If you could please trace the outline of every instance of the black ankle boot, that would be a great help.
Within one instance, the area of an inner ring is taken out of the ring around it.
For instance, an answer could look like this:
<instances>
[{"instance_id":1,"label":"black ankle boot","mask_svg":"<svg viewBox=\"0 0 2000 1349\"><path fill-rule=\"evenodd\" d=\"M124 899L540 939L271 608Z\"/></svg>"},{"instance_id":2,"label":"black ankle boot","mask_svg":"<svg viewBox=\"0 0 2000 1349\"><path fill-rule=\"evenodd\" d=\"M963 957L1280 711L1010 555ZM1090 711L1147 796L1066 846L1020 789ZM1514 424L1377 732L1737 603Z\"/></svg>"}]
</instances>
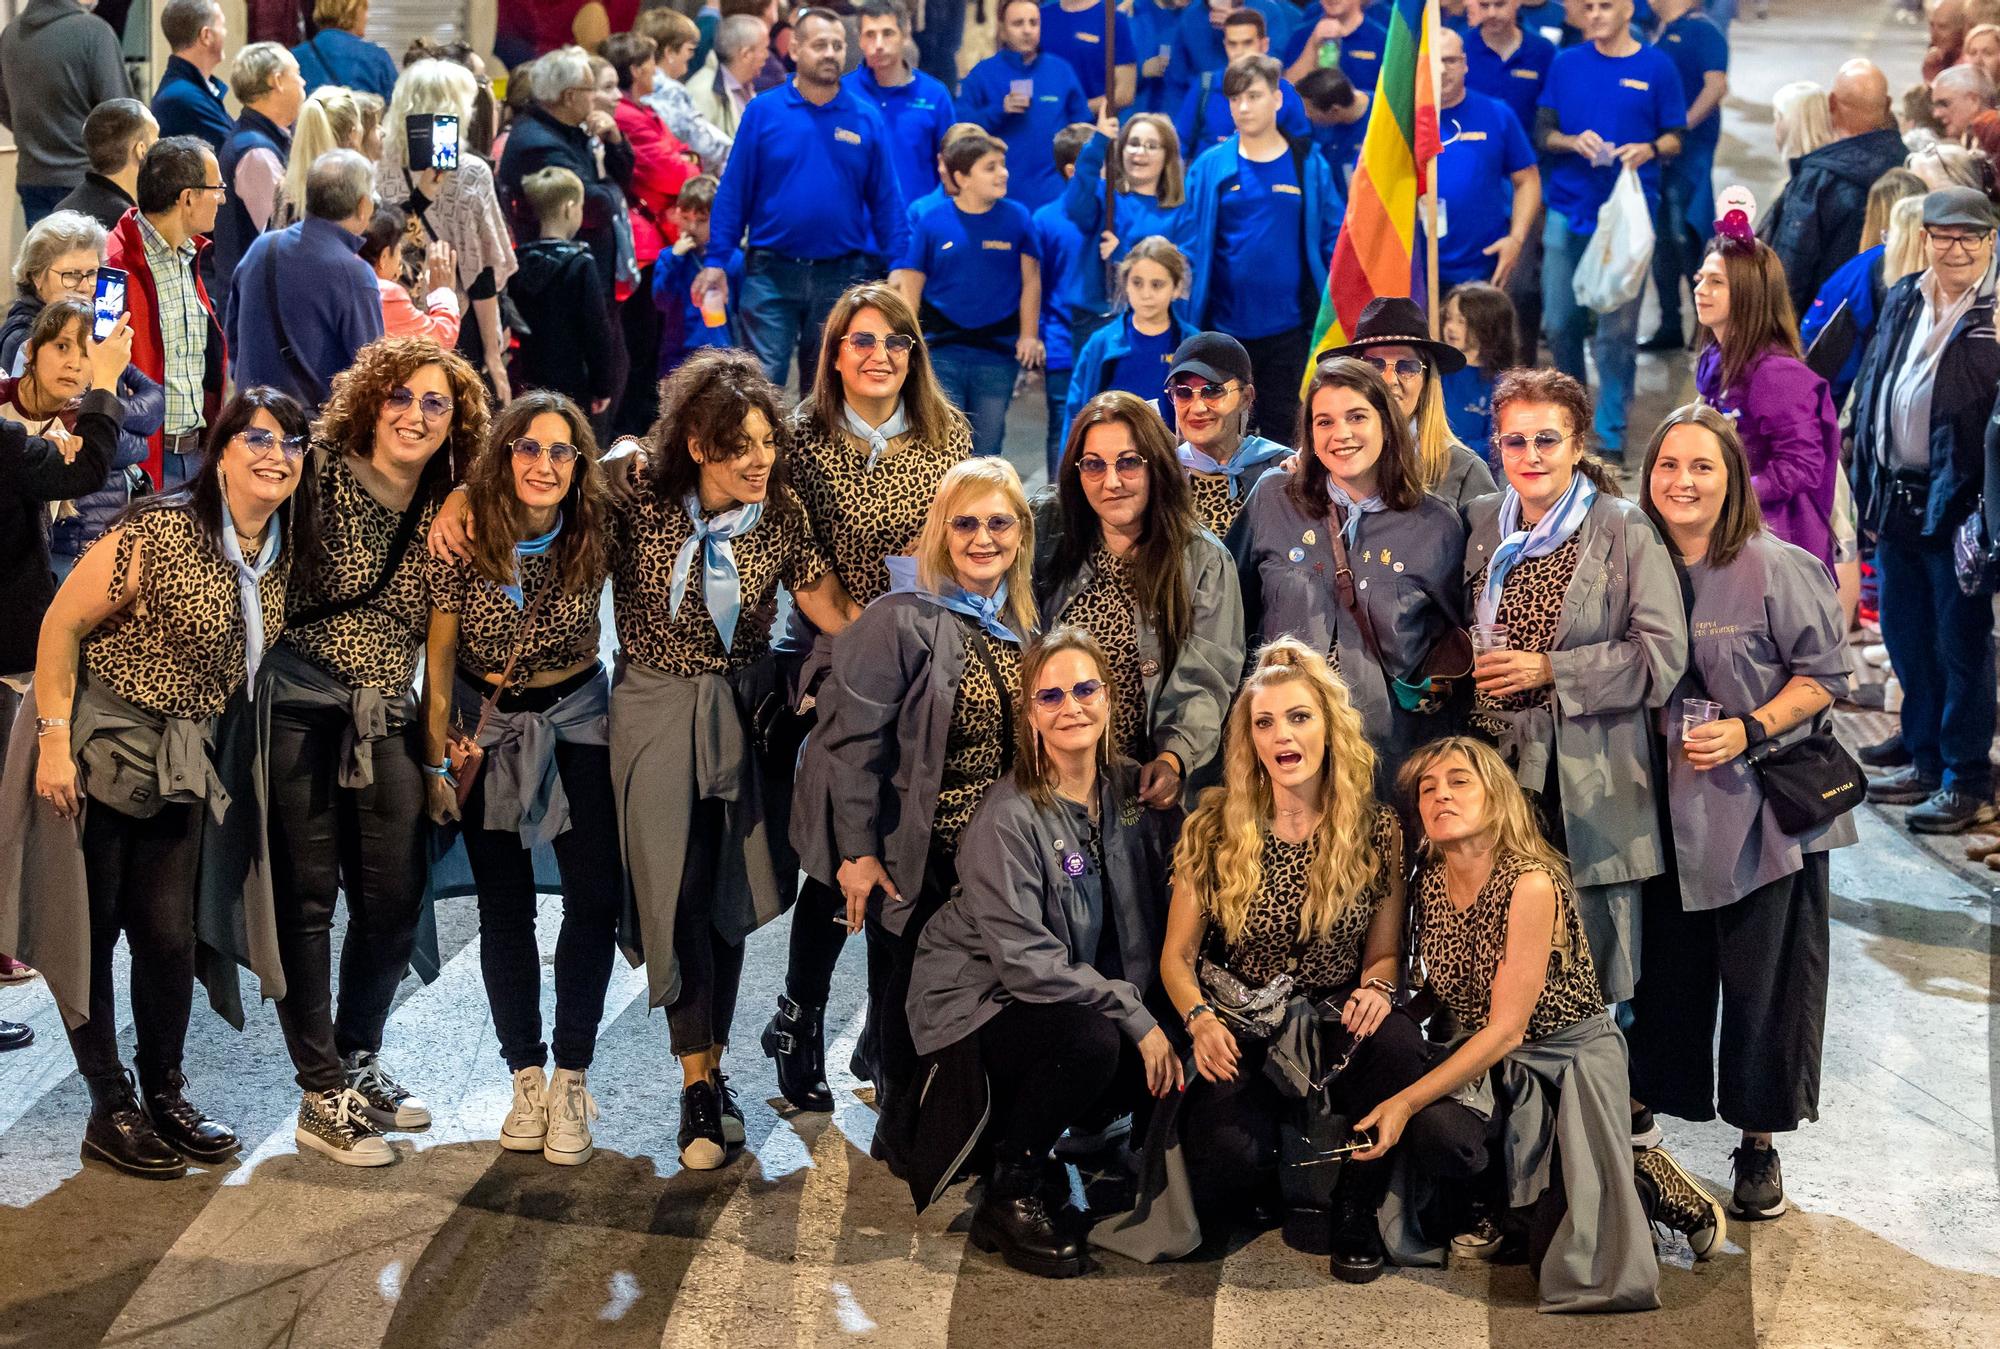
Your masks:
<instances>
[{"instance_id":1,"label":"black ankle boot","mask_svg":"<svg viewBox=\"0 0 2000 1349\"><path fill-rule=\"evenodd\" d=\"M825 1077L823 1033L823 1006L803 1006L780 994L777 1012L761 1035L762 1050L776 1062L778 1086L787 1100L801 1111L826 1112L833 1110L833 1099Z\"/></svg>"},{"instance_id":2,"label":"black ankle boot","mask_svg":"<svg viewBox=\"0 0 2000 1349\"><path fill-rule=\"evenodd\" d=\"M1381 1275L1385 1259L1376 1219L1387 1181L1381 1165L1346 1162L1334 1198L1331 1228L1330 1273L1337 1279L1351 1283L1368 1283Z\"/></svg>"},{"instance_id":3,"label":"black ankle boot","mask_svg":"<svg viewBox=\"0 0 2000 1349\"><path fill-rule=\"evenodd\" d=\"M1081 1235L1054 1220L1040 1192L1040 1171L1030 1164L997 1164L987 1181L984 1195L972 1219L968 1237L981 1250L998 1253L1009 1266L1043 1277L1064 1279L1085 1273L1090 1266Z\"/></svg>"},{"instance_id":4,"label":"black ankle boot","mask_svg":"<svg viewBox=\"0 0 2000 1349\"><path fill-rule=\"evenodd\" d=\"M159 1138L185 1158L206 1163L222 1162L234 1156L241 1146L236 1134L226 1126L212 1119L188 1101L184 1094L186 1078L175 1068L160 1083L148 1087L144 1094L145 1109Z\"/></svg>"},{"instance_id":5,"label":"black ankle boot","mask_svg":"<svg viewBox=\"0 0 2000 1349\"><path fill-rule=\"evenodd\" d=\"M130 1072L111 1083L92 1083L93 1107L81 1147L82 1159L100 1161L124 1173L150 1179L172 1179L185 1175L186 1165L181 1155L159 1137L137 1100Z\"/></svg>"}]
</instances>

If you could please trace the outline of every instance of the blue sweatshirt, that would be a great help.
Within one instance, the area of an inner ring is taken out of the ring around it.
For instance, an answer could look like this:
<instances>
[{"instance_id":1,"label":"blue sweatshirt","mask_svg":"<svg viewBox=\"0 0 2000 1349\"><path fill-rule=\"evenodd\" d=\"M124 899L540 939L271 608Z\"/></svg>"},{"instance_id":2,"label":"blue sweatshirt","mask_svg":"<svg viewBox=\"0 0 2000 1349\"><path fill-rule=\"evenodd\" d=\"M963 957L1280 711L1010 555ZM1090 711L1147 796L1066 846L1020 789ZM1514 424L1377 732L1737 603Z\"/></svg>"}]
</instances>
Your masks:
<instances>
[{"instance_id":1,"label":"blue sweatshirt","mask_svg":"<svg viewBox=\"0 0 2000 1349\"><path fill-rule=\"evenodd\" d=\"M1104 230L1104 167L1113 141L1099 132L1085 144L1062 200L1069 219L1085 240L1096 241ZM1140 239L1156 234L1173 240L1186 204L1164 209L1154 196L1121 192L1114 200L1115 220L1111 228L1120 242L1110 261L1119 262ZM1110 313L1115 297L1106 293L1106 266L1080 266L1077 293L1087 308L1098 314ZM1088 249L1092 260L1098 260L1095 246Z\"/></svg>"},{"instance_id":2,"label":"blue sweatshirt","mask_svg":"<svg viewBox=\"0 0 2000 1349\"><path fill-rule=\"evenodd\" d=\"M661 254L655 267L652 296L655 308L662 316L658 374L663 377L677 367L692 351L704 347L733 345L736 303L743 285L743 259L740 250L731 250L723 266L728 281L730 301L724 308L729 322L712 329L705 324L699 307L692 298L692 285L703 263L702 255L694 250L678 256L668 251Z\"/></svg>"},{"instance_id":3,"label":"blue sweatshirt","mask_svg":"<svg viewBox=\"0 0 2000 1349\"><path fill-rule=\"evenodd\" d=\"M865 65L843 78L843 86L868 102L880 112L889 131L889 153L904 200L911 204L938 186L937 156L942 147L945 131L957 120L951 94L940 81L921 71L913 71L910 81L894 86L882 86Z\"/></svg>"},{"instance_id":4,"label":"blue sweatshirt","mask_svg":"<svg viewBox=\"0 0 2000 1349\"><path fill-rule=\"evenodd\" d=\"M335 85L373 93L387 101L392 98L398 75L396 64L388 51L379 45L338 28L323 28L315 36L292 49L308 94L322 85Z\"/></svg>"},{"instance_id":5,"label":"blue sweatshirt","mask_svg":"<svg viewBox=\"0 0 2000 1349\"><path fill-rule=\"evenodd\" d=\"M1008 49L976 64L960 84L959 111L962 118L986 129L1007 143L1008 197L1033 210L1060 196L1065 182L1055 164L1052 148L1056 134L1069 123L1094 121L1073 69L1059 57L1040 53L1031 61ZM1004 102L1015 80L1032 80L1031 106L1024 114L1005 113Z\"/></svg>"}]
</instances>

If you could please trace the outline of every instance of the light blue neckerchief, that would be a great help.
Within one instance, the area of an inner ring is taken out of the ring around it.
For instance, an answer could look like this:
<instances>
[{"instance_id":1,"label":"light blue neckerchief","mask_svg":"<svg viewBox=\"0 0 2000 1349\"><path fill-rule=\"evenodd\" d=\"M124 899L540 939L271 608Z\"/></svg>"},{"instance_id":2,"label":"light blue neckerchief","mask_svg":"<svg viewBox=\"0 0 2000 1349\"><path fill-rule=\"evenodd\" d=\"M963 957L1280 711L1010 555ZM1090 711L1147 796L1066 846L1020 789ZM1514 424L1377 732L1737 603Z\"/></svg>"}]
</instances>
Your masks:
<instances>
[{"instance_id":1,"label":"light blue neckerchief","mask_svg":"<svg viewBox=\"0 0 2000 1349\"><path fill-rule=\"evenodd\" d=\"M951 581L944 582L941 590L926 589L918 581L916 561L912 556L894 555L883 559L891 584L890 593L909 593L927 602L975 620L989 635L1019 646L1023 639L1005 623L1005 608L1008 597L1007 583L1003 579L990 599L969 591Z\"/></svg>"},{"instance_id":2,"label":"light blue neckerchief","mask_svg":"<svg viewBox=\"0 0 2000 1349\"><path fill-rule=\"evenodd\" d=\"M221 493L223 527L221 536L222 552L236 576L245 631L246 696L253 700L265 643L260 580L275 563L282 550L282 523L276 512L271 516L260 552L254 564L247 564L242 555L226 494Z\"/></svg>"},{"instance_id":3,"label":"light blue neckerchief","mask_svg":"<svg viewBox=\"0 0 2000 1349\"><path fill-rule=\"evenodd\" d=\"M871 472L881 456L887 453L889 440L909 430L903 401L899 398L895 409L888 420L879 428L871 426L854 411L850 404L842 404L847 428L870 445L867 467Z\"/></svg>"},{"instance_id":4,"label":"light blue neckerchief","mask_svg":"<svg viewBox=\"0 0 2000 1349\"><path fill-rule=\"evenodd\" d=\"M562 515L558 514L553 528L545 534L536 538L517 542L515 546L515 581L511 584L502 585L500 589L518 609L525 608L525 598L521 582L523 573L521 559L546 554L562 531L563 525Z\"/></svg>"},{"instance_id":5,"label":"light blue neckerchief","mask_svg":"<svg viewBox=\"0 0 2000 1349\"><path fill-rule=\"evenodd\" d=\"M1184 442L1178 446L1178 456L1182 466L1192 472L1211 475L1222 474L1227 476L1231 500L1241 495L1241 478L1251 468L1290 453L1289 447L1263 437L1251 435L1245 437L1227 464L1218 462L1205 453Z\"/></svg>"},{"instance_id":6,"label":"light blue neckerchief","mask_svg":"<svg viewBox=\"0 0 2000 1349\"><path fill-rule=\"evenodd\" d=\"M1518 493L1511 485L1506 488L1498 516L1498 528L1502 537L1490 561L1486 586L1476 606L1480 623L1494 623L1507 576L1520 561L1547 555L1564 545L1584 520L1598 493L1595 486L1584 473L1576 472L1566 492L1532 529L1520 528L1521 503Z\"/></svg>"},{"instance_id":7,"label":"light blue neckerchief","mask_svg":"<svg viewBox=\"0 0 2000 1349\"><path fill-rule=\"evenodd\" d=\"M1379 495L1372 495L1356 501L1329 476L1327 486L1330 503L1342 509L1345 513L1342 531L1348 548L1352 549L1357 546L1359 524L1363 515L1385 511L1387 507Z\"/></svg>"},{"instance_id":8,"label":"light blue neckerchief","mask_svg":"<svg viewBox=\"0 0 2000 1349\"><path fill-rule=\"evenodd\" d=\"M742 504L704 520L698 493L690 492L682 500L694 531L677 553L670 581L670 616L677 616L687 588L689 572L698 547L702 552L702 594L725 650L733 649L733 638L742 607L741 582L731 541L757 526L764 511L764 502Z\"/></svg>"}]
</instances>

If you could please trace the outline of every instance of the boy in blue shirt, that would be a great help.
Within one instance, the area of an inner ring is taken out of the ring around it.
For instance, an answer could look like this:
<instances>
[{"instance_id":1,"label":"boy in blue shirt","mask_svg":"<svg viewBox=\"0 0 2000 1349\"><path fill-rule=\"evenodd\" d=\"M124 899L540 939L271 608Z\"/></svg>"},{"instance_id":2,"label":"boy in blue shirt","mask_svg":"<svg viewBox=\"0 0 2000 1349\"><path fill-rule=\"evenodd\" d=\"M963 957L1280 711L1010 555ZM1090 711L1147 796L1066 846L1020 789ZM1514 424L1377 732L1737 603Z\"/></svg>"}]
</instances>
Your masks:
<instances>
[{"instance_id":1,"label":"boy in blue shirt","mask_svg":"<svg viewBox=\"0 0 2000 1349\"><path fill-rule=\"evenodd\" d=\"M1065 59L1040 50L1042 10L1038 0L1002 0L998 31L1002 49L974 67L960 84L960 115L1002 139L1008 146L1009 198L1033 210L1059 197L1065 182L1055 169L1049 153L1057 132L1069 123L1093 120L1076 74Z\"/></svg>"},{"instance_id":2,"label":"boy in blue shirt","mask_svg":"<svg viewBox=\"0 0 2000 1349\"><path fill-rule=\"evenodd\" d=\"M718 182L714 175L702 174L684 184L670 213L680 235L670 253L661 256L653 275L653 303L662 316L658 377L664 377L680 365L694 350L704 347L734 345L733 318L728 306L697 303L691 291L710 239L710 215ZM725 255L724 267L732 296L741 293L743 267L742 251L732 248Z\"/></svg>"},{"instance_id":3,"label":"boy in blue shirt","mask_svg":"<svg viewBox=\"0 0 2000 1349\"><path fill-rule=\"evenodd\" d=\"M1661 322L1653 338L1639 347L1640 351L1673 351L1683 349L1681 287L1700 266L1702 241L1709 237L1715 217L1712 174L1720 129L1720 103L1727 93L1728 45L1721 28L1702 11L1700 0L1654 0L1653 7L1661 25L1655 43L1678 70L1687 107L1687 129L1680 152L1663 169L1660 201L1655 216L1656 244L1652 274L1661 305Z\"/></svg>"},{"instance_id":4,"label":"boy in blue shirt","mask_svg":"<svg viewBox=\"0 0 2000 1349\"><path fill-rule=\"evenodd\" d=\"M1221 71L1204 71L1181 101L1174 119L1184 161L1191 163L1203 150L1222 142L1236 131L1228 100L1222 93ZM1223 22L1223 44L1228 62L1246 55L1269 55L1270 45L1266 18L1255 9L1243 8L1230 11ZM1311 135L1311 128L1303 103L1291 81L1282 81L1278 129L1292 139Z\"/></svg>"},{"instance_id":5,"label":"boy in blue shirt","mask_svg":"<svg viewBox=\"0 0 2000 1349\"><path fill-rule=\"evenodd\" d=\"M1070 64L1094 113L1102 112L1105 89L1105 63L1103 23L1104 8L1100 0L1052 0L1042 6L1041 49L1047 54L1060 57ZM1137 54L1131 21L1123 12L1114 12L1115 85L1113 106L1121 110L1130 106L1136 92Z\"/></svg>"}]
</instances>

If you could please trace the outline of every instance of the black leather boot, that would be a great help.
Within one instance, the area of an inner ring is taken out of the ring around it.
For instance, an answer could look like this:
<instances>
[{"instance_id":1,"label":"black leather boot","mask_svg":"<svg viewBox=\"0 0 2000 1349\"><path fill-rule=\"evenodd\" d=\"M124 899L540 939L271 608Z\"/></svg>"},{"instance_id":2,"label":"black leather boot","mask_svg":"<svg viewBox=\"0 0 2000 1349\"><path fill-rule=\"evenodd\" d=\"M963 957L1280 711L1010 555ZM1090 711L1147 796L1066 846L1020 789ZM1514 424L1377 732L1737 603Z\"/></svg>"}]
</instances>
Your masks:
<instances>
[{"instance_id":1,"label":"black leather boot","mask_svg":"<svg viewBox=\"0 0 2000 1349\"><path fill-rule=\"evenodd\" d=\"M825 1077L823 1033L823 1006L803 1006L780 994L777 1011L761 1035L762 1050L776 1063L778 1085L785 1098L800 1111L825 1112L833 1110L833 1099Z\"/></svg>"},{"instance_id":2,"label":"black leather boot","mask_svg":"<svg viewBox=\"0 0 2000 1349\"><path fill-rule=\"evenodd\" d=\"M124 1173L148 1179L173 1179L184 1175L187 1167L181 1155L159 1137L137 1100L129 1071L113 1083L92 1083L93 1107L81 1147L82 1159L100 1161Z\"/></svg>"},{"instance_id":3,"label":"black leather boot","mask_svg":"<svg viewBox=\"0 0 2000 1349\"><path fill-rule=\"evenodd\" d=\"M1366 1164L1347 1162L1334 1196L1331 1229L1330 1273L1337 1279L1356 1284L1373 1281L1383 1272L1384 1256L1376 1217L1386 1186L1386 1169L1382 1163Z\"/></svg>"},{"instance_id":4,"label":"black leather boot","mask_svg":"<svg viewBox=\"0 0 2000 1349\"><path fill-rule=\"evenodd\" d=\"M226 1126L212 1119L188 1101L184 1094L186 1078L175 1068L160 1083L148 1087L144 1094L145 1110L160 1138L185 1158L206 1163L222 1162L234 1156L241 1147L237 1135Z\"/></svg>"},{"instance_id":5,"label":"black leather boot","mask_svg":"<svg viewBox=\"0 0 2000 1349\"><path fill-rule=\"evenodd\" d=\"M969 1239L981 1250L998 1253L1009 1266L1043 1277L1064 1278L1079 1276L1091 1268L1081 1235L1055 1220L1040 1192L1040 1171L1030 1164L997 1164L987 1181L984 1194L970 1224Z\"/></svg>"}]
</instances>

